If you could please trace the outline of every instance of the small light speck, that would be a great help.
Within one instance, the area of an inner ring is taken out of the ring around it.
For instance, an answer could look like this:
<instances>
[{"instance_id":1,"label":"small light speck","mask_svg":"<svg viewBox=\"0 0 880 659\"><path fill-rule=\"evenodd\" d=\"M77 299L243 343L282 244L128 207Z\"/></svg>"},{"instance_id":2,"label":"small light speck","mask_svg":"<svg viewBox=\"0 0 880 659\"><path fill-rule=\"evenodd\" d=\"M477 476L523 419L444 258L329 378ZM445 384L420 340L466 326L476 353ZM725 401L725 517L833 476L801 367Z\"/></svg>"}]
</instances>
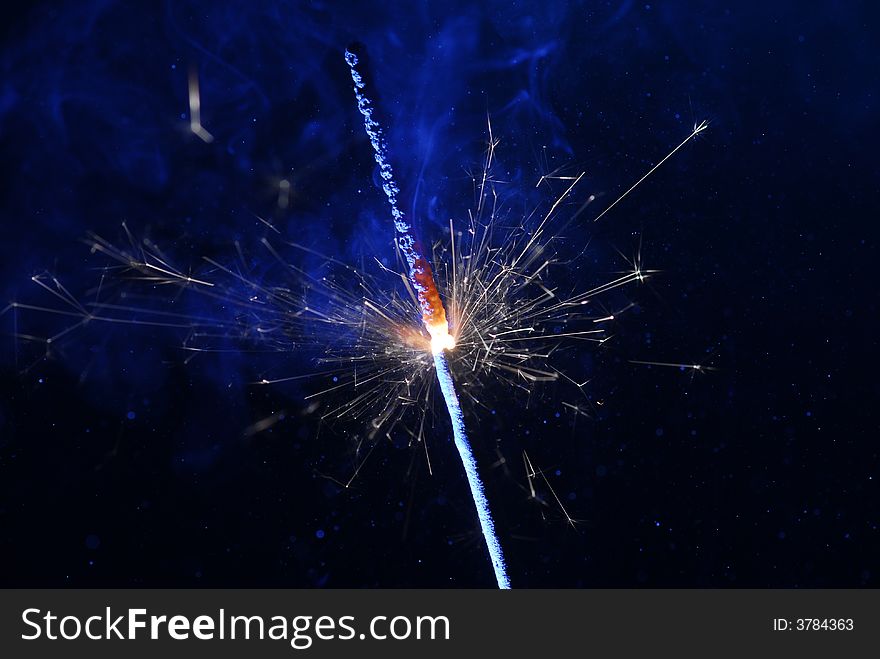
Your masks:
<instances>
[{"instance_id":1,"label":"small light speck","mask_svg":"<svg viewBox=\"0 0 880 659\"><path fill-rule=\"evenodd\" d=\"M322 539L325 537L325 533L323 529L320 529L315 532L315 534L318 539Z\"/></svg>"}]
</instances>

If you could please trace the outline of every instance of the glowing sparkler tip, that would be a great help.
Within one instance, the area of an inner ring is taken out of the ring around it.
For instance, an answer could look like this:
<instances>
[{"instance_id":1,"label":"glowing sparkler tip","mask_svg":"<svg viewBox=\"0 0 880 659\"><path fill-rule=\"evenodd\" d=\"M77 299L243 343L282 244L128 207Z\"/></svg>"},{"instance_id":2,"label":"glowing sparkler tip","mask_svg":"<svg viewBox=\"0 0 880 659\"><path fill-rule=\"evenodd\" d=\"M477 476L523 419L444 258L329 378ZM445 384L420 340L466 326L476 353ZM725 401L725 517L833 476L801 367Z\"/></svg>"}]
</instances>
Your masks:
<instances>
[{"instance_id":1,"label":"glowing sparkler tip","mask_svg":"<svg viewBox=\"0 0 880 659\"><path fill-rule=\"evenodd\" d=\"M455 337L450 333L446 322L432 324L426 324L426 328L431 336L431 345L432 353L436 355L441 353L445 350L451 350L455 347L456 343Z\"/></svg>"}]
</instances>

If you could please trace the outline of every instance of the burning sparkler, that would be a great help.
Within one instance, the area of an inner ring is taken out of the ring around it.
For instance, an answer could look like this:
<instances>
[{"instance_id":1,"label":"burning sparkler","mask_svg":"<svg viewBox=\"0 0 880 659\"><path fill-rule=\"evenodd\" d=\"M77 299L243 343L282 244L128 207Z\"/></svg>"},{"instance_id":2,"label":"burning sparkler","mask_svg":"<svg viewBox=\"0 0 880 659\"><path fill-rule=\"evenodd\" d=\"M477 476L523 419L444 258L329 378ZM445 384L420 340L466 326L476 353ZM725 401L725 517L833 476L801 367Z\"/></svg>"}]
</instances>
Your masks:
<instances>
[{"instance_id":1,"label":"burning sparkler","mask_svg":"<svg viewBox=\"0 0 880 659\"><path fill-rule=\"evenodd\" d=\"M15 302L7 307L18 323L18 311L48 312L73 322L48 338L39 339L16 328L18 339L41 340L49 350L78 328L94 322L137 324L185 330L183 348L193 356L225 349L220 345L233 338L265 351L284 355L310 348L318 353L319 373L287 375L276 364L254 383L264 386L295 379L328 380L328 386L308 397L324 402L321 419L354 419L366 422L368 432L362 441L403 430L423 444L430 467L425 428L439 381L499 586L510 586L501 549L465 430L464 415L481 406L490 381L531 393L537 383L567 380L583 391L583 386L553 359L560 349L577 341L603 343L609 338L605 327L624 310L595 310L594 298L619 287L644 281L651 274L637 261L620 276L586 290L567 291L554 284L550 272L560 265L554 246L563 231L595 200L595 195L579 196L585 175L541 177L564 180L564 191L524 217L517 214L508 222L491 178L496 141L489 123L489 145L481 174L475 178L475 207L459 231L450 221L450 242L427 254L416 241L412 226L396 205L397 192L381 128L372 116L354 53L346 53L361 110L391 208L405 275L380 264L370 271L321 254L321 271L309 271L284 257L276 244L263 237L262 246L285 273L273 283L253 274L238 245L239 262L226 264L209 257L197 272L175 265L174 258L152 241L137 239L124 224L127 241L121 245L92 234L88 245L113 261L89 301L78 298L51 275L34 276L34 281L54 297L54 306ZM155 307L160 300L155 291L161 285L217 303L215 309L200 313ZM601 218L707 126L703 121L683 141L597 217ZM198 96L196 87L193 128L199 135ZM138 282L150 287L144 298L131 289ZM307 246L287 244L301 253L318 254ZM363 458L343 487L350 485L364 464ZM709 370L705 367L659 363L665 365ZM113 286L126 288L114 296ZM388 286L389 276L399 285Z\"/></svg>"}]
</instances>

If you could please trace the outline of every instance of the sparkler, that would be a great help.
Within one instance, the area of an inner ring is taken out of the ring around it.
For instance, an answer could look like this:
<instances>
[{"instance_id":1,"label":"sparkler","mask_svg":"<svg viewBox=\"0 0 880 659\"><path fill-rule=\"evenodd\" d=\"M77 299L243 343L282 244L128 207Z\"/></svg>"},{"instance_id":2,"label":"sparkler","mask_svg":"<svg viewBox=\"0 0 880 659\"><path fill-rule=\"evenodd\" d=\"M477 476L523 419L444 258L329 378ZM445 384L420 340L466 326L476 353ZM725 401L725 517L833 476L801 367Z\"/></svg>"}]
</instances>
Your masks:
<instances>
[{"instance_id":1,"label":"sparkler","mask_svg":"<svg viewBox=\"0 0 880 659\"><path fill-rule=\"evenodd\" d=\"M318 350L321 372L290 376L280 372L282 360L278 359L251 384L262 386L293 380L328 381L327 387L306 397L310 402L325 401L321 418L366 420L367 433L357 438L357 465L348 481L335 481L346 488L355 480L376 444L362 455L362 445L380 433L405 432L424 447L428 470L432 468L424 429L438 381L453 428L453 437L462 461L499 586L509 586L502 553L464 425L465 412L487 407L487 400L499 387L532 396L540 384L567 380L591 403L585 384L568 369L557 367L558 357L581 341L604 344L610 337L605 328L629 307L596 310L593 298L652 276L636 258L629 269L604 283L585 290L567 290L553 282L551 271L564 264L554 249L563 232L597 197L577 198L585 175L544 174L537 184L562 181L562 193L524 215L506 212L491 174L497 142L488 123L489 143L481 173L474 177L475 203L463 230L456 232L450 221L451 240L445 248L435 244L429 258L397 204L398 195L381 126L376 122L354 52L345 54L352 71L357 100L374 151L395 224L395 240L406 263L406 275L379 265L378 276L295 243L287 246L323 259L318 273L290 263L266 237L261 242L273 261L284 270L284 277L271 283L263 270L258 276L237 242L238 261L227 264L205 257L202 268L178 267L172 255L150 240L136 238L123 223L127 239L121 246L94 234L87 240L92 250L112 258L90 300L78 298L52 275L37 275L33 281L54 298L54 306L14 302L1 313L11 313L17 339L43 342L47 354L77 329L95 322L163 327L185 332L186 363L199 355L226 350L228 340L243 341L250 351L285 356L309 347ZM19 326L19 311L48 313L72 323L43 339ZM649 177L680 148L707 128L704 122L596 218L602 217ZM181 295L156 296L161 287L198 296L217 306L196 313L182 306ZM283 417L275 414L254 424L247 432L260 432ZM658 365L684 367L694 372L711 370L706 366L654 362ZM584 415L583 402L561 402L568 410ZM524 454L529 489L537 471ZM421 312L421 327L412 321L414 305ZM176 301L170 308L155 308L160 299ZM378 278L391 275L403 292ZM277 236L280 232L265 219L256 218ZM139 282L148 288L144 295L135 290ZM561 226L554 220L565 212Z\"/></svg>"},{"instance_id":2,"label":"sparkler","mask_svg":"<svg viewBox=\"0 0 880 659\"><path fill-rule=\"evenodd\" d=\"M444 351L455 348L455 339L450 333L445 310L428 261L422 253L412 226L397 205L398 189L388 157L387 146L380 124L374 119L372 102L364 92L366 84L357 67L359 62L356 54L346 49L345 58L350 68L358 107L364 119L365 130L371 142L384 184L383 188L388 200L394 221L398 245L409 266L409 279L417 295L424 325L431 337L431 346L437 378L452 422L454 441L462 461L499 588L510 589L510 583L501 546L496 533L494 523L467 434L464 418Z\"/></svg>"}]
</instances>

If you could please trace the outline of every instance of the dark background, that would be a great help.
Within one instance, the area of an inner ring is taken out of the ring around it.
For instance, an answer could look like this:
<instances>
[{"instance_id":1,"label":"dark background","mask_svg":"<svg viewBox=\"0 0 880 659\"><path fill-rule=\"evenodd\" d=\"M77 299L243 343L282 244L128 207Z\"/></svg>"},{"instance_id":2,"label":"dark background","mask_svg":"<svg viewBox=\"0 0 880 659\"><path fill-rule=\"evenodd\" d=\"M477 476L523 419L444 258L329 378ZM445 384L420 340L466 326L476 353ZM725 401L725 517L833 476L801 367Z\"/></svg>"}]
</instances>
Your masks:
<instances>
[{"instance_id":1,"label":"dark background","mask_svg":"<svg viewBox=\"0 0 880 659\"><path fill-rule=\"evenodd\" d=\"M534 183L550 163L589 173L578 194L602 193L597 213L707 117L712 126L598 224L585 217L568 231L572 242L591 240L586 258L560 275L583 288L604 282L640 249L644 267L662 271L625 295L638 306L614 326L615 341L582 357L590 367L592 418L573 418L560 403L573 397L562 387L542 390L527 411L505 391L492 391L493 412L468 421L515 586L764 586L791 587L876 586L880 577L876 318L878 39L871 3L740 2L736 3L471 3L93 2L31 3L3 10L0 91L0 291L7 300L65 308L29 280L47 270L78 298L86 299L107 262L81 242L88 230L122 242L122 220L137 236L149 235L196 272L202 255L229 256L236 240L255 262L268 217L283 236L345 261L392 257L390 227L341 53L356 39L368 49L408 207L429 240L441 238L449 217L462 218L472 199L467 171L480 167L490 114L509 203L537 204ZM316 383L254 388L257 360L241 349L184 362L181 330L103 324L75 330L49 347L14 334L49 336L72 323L61 316L20 311L4 314L0 408L0 550L3 586L492 586L494 582L444 416L430 429L433 475L427 472L422 448L397 435L381 440L350 489L339 487L354 471L358 425L321 426L303 398ZM216 139L208 145L188 132L187 74L192 66L200 73L203 124ZM630 360L698 363L718 369L704 373L632 364ZM548 478L536 482L539 500L528 497L522 450ZM309 372L308 359L292 354L281 361L290 374ZM293 195L287 209L277 204L279 179L291 179ZM247 432L256 421L282 411L285 418L263 432ZM548 483L578 524L568 526Z\"/></svg>"}]
</instances>

